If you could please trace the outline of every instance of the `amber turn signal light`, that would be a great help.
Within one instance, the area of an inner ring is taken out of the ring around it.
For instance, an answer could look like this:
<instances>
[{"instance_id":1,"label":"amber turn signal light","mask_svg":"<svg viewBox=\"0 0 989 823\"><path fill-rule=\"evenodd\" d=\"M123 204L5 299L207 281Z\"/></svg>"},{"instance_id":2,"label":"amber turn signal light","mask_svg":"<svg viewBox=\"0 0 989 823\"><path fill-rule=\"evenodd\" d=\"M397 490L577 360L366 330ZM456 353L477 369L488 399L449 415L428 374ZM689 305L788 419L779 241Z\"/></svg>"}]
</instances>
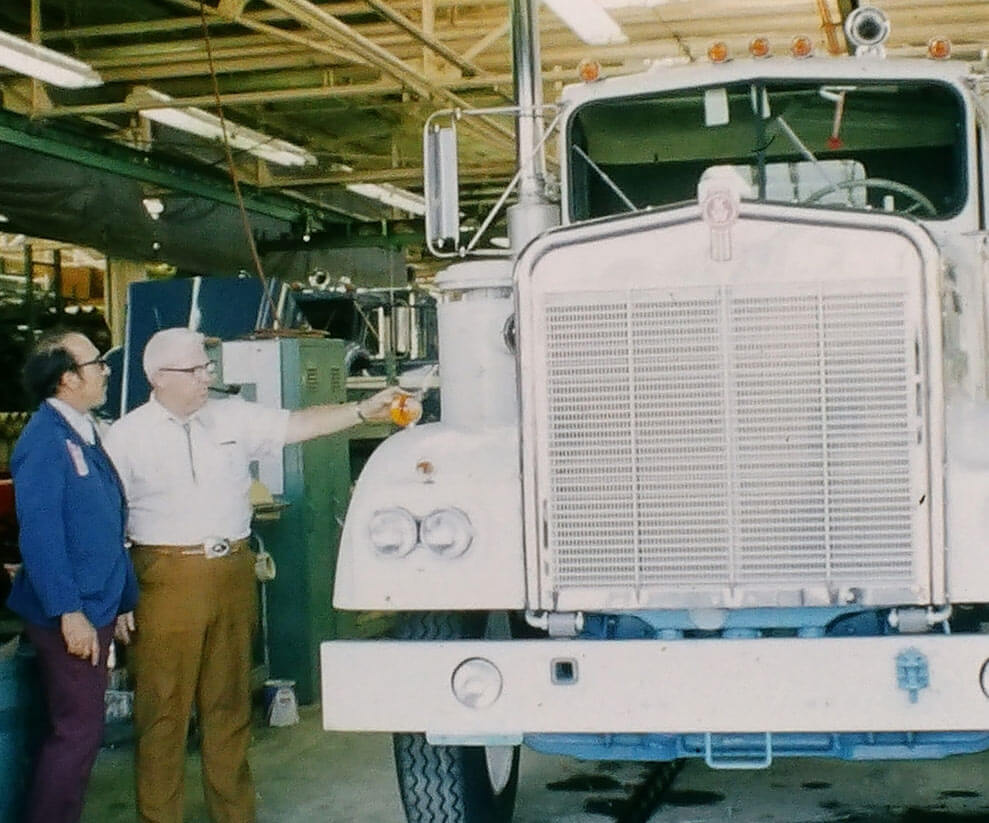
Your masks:
<instances>
[{"instance_id":1,"label":"amber turn signal light","mask_svg":"<svg viewBox=\"0 0 989 823\"><path fill-rule=\"evenodd\" d=\"M392 422L399 426L404 427L414 424L422 417L422 404L414 395L401 394L394 397L391 403L389 411Z\"/></svg>"}]
</instances>

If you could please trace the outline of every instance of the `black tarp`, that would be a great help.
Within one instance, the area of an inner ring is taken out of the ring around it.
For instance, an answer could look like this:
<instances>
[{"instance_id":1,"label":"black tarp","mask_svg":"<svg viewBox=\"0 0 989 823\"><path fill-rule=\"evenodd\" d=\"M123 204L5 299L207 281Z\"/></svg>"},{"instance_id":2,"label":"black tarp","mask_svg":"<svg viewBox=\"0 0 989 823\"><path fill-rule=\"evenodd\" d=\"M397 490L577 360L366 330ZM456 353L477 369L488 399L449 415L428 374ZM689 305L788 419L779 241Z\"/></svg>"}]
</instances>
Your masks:
<instances>
[{"instance_id":1,"label":"black tarp","mask_svg":"<svg viewBox=\"0 0 989 823\"><path fill-rule=\"evenodd\" d=\"M7 144L0 144L0 211L9 221L0 225L0 230L90 247L110 257L169 263L183 270L206 274L226 274L255 269L238 208L197 196L167 192L136 179ZM288 222L248 211L251 228L258 241L283 237L294 229ZM158 220L151 219L141 202L148 197L158 197L165 206Z\"/></svg>"}]
</instances>

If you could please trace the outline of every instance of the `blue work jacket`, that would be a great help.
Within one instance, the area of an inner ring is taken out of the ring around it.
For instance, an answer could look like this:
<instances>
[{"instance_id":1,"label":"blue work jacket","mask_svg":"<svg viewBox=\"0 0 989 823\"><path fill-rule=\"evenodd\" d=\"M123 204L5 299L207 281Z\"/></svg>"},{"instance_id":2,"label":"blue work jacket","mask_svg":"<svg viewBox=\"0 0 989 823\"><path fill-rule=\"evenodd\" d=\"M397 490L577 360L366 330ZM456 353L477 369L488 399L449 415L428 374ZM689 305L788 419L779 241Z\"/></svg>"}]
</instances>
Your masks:
<instances>
[{"instance_id":1,"label":"blue work jacket","mask_svg":"<svg viewBox=\"0 0 989 823\"><path fill-rule=\"evenodd\" d=\"M63 613L82 611L97 629L113 622L118 614L132 610L136 604L138 591L135 573L125 546L126 504L123 488L115 469L99 442L90 446L52 405L44 401L25 427L15 447L11 464L23 567L15 577L6 605L28 622L47 627L57 627Z\"/></svg>"}]
</instances>

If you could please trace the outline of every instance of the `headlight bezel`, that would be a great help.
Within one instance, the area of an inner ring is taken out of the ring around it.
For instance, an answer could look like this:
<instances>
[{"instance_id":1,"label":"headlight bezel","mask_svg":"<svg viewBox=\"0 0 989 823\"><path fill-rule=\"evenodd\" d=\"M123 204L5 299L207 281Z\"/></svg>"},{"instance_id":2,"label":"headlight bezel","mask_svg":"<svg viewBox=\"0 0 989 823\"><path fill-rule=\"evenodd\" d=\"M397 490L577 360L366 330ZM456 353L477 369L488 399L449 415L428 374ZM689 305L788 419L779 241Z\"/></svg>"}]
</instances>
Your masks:
<instances>
[{"instance_id":1,"label":"headlight bezel","mask_svg":"<svg viewBox=\"0 0 989 823\"><path fill-rule=\"evenodd\" d=\"M419 524L417 519L405 508L398 506L377 509L372 515L367 528L368 538L376 553L383 557L404 557L411 553L419 543ZM398 539L390 543L375 539L376 530L397 529L401 532Z\"/></svg>"},{"instance_id":2,"label":"headlight bezel","mask_svg":"<svg viewBox=\"0 0 989 823\"><path fill-rule=\"evenodd\" d=\"M452 558L460 557L468 551L474 540L474 528L469 516L460 508L450 506L434 509L419 521L419 542L439 557ZM432 530L442 530L448 533L452 532L455 539L442 542L428 537Z\"/></svg>"}]
</instances>

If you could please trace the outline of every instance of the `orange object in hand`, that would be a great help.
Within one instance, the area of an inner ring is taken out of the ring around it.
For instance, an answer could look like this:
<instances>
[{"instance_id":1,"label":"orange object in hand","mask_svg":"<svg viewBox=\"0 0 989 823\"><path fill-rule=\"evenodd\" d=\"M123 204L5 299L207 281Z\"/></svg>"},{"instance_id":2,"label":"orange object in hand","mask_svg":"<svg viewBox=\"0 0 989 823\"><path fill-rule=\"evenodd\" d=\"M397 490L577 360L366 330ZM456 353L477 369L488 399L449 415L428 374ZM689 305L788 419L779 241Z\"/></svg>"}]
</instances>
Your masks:
<instances>
[{"instance_id":1,"label":"orange object in hand","mask_svg":"<svg viewBox=\"0 0 989 823\"><path fill-rule=\"evenodd\" d=\"M399 426L404 427L414 424L419 421L422 415L422 407L421 403L414 395L400 394L393 399L390 406L390 417L393 423Z\"/></svg>"}]
</instances>

